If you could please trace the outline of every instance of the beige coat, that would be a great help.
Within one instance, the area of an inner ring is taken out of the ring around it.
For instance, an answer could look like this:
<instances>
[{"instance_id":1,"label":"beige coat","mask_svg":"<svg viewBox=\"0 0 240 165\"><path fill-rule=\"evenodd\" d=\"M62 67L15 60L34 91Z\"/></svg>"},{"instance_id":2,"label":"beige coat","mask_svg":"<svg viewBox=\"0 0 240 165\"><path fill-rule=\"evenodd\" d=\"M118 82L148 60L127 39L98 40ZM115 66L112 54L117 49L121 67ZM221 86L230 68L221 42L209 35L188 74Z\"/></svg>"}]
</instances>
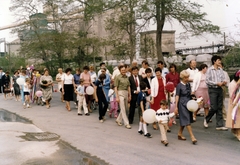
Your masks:
<instances>
[{"instance_id":1,"label":"beige coat","mask_svg":"<svg viewBox=\"0 0 240 165\"><path fill-rule=\"evenodd\" d=\"M234 91L237 85L237 84L233 79L229 85L229 97L228 110L227 114L226 127L231 128L232 128L232 111L233 107L231 98L232 94ZM240 109L238 109L238 111L236 119L236 123L234 124L234 128L240 128Z\"/></svg>"}]
</instances>

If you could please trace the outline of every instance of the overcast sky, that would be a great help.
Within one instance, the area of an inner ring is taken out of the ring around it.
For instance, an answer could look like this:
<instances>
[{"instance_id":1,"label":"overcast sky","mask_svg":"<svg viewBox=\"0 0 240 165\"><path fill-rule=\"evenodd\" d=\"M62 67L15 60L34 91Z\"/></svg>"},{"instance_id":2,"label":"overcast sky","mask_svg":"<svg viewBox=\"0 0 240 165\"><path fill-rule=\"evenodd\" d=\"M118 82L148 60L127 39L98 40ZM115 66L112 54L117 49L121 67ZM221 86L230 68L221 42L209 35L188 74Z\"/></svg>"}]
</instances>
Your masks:
<instances>
[{"instance_id":1,"label":"overcast sky","mask_svg":"<svg viewBox=\"0 0 240 165\"><path fill-rule=\"evenodd\" d=\"M235 36L236 38L236 34L240 27L238 24L240 24L239 19L240 21L240 12L239 8L240 4L240 0L198 0L197 2L204 5L204 7L203 11L207 13L208 15L208 19L212 21L213 24L220 26L222 33L225 32L227 37L227 43L231 39L230 35ZM211 45L212 43L216 44L221 43L223 43L223 37L221 36L207 36L196 38L192 38L189 40L179 40L178 37L182 30L178 23L173 23L172 25L168 24L163 28L166 30L175 30L176 32L176 48L180 48L189 47ZM1 1L0 10L0 27L12 24L14 22L14 18L10 12L9 9L11 0L0 0ZM2 30L4 31L0 31L0 38L6 38L6 42L10 42L16 39L17 35L10 34L10 30ZM151 29L155 29L155 25L151 25Z\"/></svg>"}]
</instances>

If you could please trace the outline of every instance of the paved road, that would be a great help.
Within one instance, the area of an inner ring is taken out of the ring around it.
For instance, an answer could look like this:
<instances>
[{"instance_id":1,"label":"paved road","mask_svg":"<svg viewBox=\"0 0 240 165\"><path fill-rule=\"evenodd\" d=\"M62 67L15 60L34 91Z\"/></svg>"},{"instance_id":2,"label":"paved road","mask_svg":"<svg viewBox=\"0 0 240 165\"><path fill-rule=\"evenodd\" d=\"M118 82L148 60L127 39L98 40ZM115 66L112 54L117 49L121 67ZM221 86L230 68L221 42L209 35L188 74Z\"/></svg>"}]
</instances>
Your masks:
<instances>
[{"instance_id":1,"label":"paved road","mask_svg":"<svg viewBox=\"0 0 240 165\"><path fill-rule=\"evenodd\" d=\"M78 149L100 158L113 165L133 165L140 164L149 165L162 164L166 165L170 164L185 165L198 165L207 164L211 165L215 164L222 165L232 164L236 165L240 163L238 159L240 151L240 142L233 137L230 131L215 131L215 119L213 119L213 123L209 124L209 129L204 129L202 124L203 120L202 116L197 118L197 122L192 125L195 136L198 140L197 146L192 144L187 130L184 131L184 135L187 139L187 141L181 141L177 140L178 124L172 127L172 132L167 134L168 135L169 145L167 148L160 143L160 135L159 130L154 130L149 126L148 130L153 136L153 138L149 139L137 134L138 126L137 118L136 118L131 130L127 129L123 126L118 126L115 122L115 118L109 118L103 123L98 122L98 114L96 110L89 116L77 116L77 112L72 102L72 111L68 112L65 108L64 103L61 103L59 93L54 93L50 109L48 109L44 106L32 105L32 108L27 109L23 109L21 103L13 100L4 100L2 94L0 97L0 107L32 120L33 124L42 130L58 134L62 139Z\"/></svg>"}]
</instances>

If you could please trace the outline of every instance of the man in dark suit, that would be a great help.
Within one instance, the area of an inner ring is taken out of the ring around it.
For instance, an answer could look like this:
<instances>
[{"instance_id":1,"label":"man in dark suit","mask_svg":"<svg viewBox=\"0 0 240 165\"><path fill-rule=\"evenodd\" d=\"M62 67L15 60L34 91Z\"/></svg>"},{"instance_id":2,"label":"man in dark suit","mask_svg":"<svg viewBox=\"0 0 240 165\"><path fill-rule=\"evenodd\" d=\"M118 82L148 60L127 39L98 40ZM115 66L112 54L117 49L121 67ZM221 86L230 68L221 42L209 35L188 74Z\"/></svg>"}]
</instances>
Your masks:
<instances>
[{"instance_id":1,"label":"man in dark suit","mask_svg":"<svg viewBox=\"0 0 240 165\"><path fill-rule=\"evenodd\" d=\"M142 80L142 76L138 75L138 72L139 70L137 66L133 66L135 67L132 67L132 74L129 78L130 85L131 91L131 95L132 97L130 103L129 116L128 114L129 123L131 124L133 123L135 111L136 105L138 94L140 91L140 83Z\"/></svg>"}]
</instances>

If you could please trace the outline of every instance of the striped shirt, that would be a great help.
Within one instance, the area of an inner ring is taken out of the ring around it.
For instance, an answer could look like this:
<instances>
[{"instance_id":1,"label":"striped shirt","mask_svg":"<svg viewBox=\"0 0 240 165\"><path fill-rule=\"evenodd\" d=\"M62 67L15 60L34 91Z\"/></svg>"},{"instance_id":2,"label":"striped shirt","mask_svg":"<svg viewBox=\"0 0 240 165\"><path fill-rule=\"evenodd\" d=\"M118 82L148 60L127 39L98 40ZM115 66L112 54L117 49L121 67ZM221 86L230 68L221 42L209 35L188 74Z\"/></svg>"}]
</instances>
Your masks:
<instances>
[{"instance_id":1,"label":"striped shirt","mask_svg":"<svg viewBox=\"0 0 240 165\"><path fill-rule=\"evenodd\" d=\"M210 66L212 67L209 67L206 73L206 83L208 87L213 88L218 88L219 86L218 87L217 83L225 81L225 78L224 73L222 69L223 68L219 68L215 69L214 66Z\"/></svg>"}]
</instances>

